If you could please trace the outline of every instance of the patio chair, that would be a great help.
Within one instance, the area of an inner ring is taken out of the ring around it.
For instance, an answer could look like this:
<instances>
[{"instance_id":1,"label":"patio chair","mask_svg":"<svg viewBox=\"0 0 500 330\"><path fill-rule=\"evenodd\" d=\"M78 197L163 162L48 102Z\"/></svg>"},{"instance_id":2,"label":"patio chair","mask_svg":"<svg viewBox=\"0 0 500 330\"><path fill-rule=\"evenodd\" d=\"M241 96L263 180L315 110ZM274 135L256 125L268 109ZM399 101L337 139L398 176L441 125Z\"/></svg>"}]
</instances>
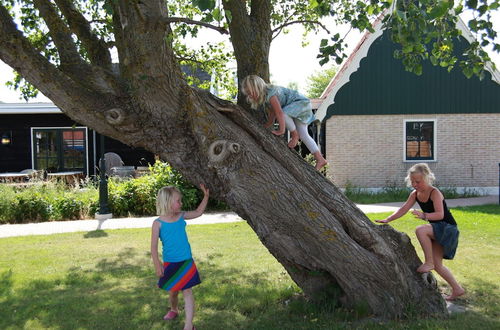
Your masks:
<instances>
[{"instance_id":1,"label":"patio chair","mask_svg":"<svg viewBox=\"0 0 500 330\"><path fill-rule=\"evenodd\" d=\"M104 154L105 166L105 174L109 176L113 174L112 172L112 168L115 167L119 167L124 165L123 161L119 155L113 152L109 152Z\"/></svg>"}]
</instances>

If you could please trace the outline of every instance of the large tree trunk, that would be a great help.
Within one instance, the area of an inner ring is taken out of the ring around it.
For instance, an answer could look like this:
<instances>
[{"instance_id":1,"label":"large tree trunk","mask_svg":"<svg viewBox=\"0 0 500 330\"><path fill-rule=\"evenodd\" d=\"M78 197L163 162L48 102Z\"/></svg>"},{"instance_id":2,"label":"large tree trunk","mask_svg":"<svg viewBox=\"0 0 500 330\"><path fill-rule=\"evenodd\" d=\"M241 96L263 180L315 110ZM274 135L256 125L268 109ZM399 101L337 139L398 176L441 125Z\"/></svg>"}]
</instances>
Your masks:
<instances>
[{"instance_id":1,"label":"large tree trunk","mask_svg":"<svg viewBox=\"0 0 500 330\"><path fill-rule=\"evenodd\" d=\"M112 72L107 61L82 62L71 70L51 64L37 52L17 29L6 9L0 5L0 58L19 72L73 119L103 134L133 146L142 147L161 156L193 183L205 182L215 198L223 200L253 228L262 242L286 269L292 278L309 297L335 299L348 306L366 306L374 313L382 317L402 317L409 306L425 314L446 313L446 306L436 288L436 283L432 275L422 276L415 271L420 262L407 235L397 232L390 227L375 225L328 180L287 147L284 141L263 128L249 112L234 104L218 99L207 92L191 88L183 80L171 49L164 41L170 29L161 19L167 15L163 0L145 0L139 3L122 1L114 3L114 23L116 44L120 55L120 73ZM99 43L88 42L88 47L98 53ZM70 28L78 37L80 33L70 23ZM83 81L79 78L78 70L88 78ZM52 24L64 24L55 20Z\"/></svg>"}]
</instances>

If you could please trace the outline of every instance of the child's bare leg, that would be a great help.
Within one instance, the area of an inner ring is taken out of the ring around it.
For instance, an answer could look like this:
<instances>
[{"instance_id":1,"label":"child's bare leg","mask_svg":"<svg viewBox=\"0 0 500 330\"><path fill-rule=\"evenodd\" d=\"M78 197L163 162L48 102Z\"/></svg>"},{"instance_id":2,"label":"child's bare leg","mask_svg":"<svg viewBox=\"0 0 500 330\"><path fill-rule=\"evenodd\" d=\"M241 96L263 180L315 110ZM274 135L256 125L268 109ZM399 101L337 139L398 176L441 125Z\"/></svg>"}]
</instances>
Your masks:
<instances>
[{"instance_id":1,"label":"child's bare leg","mask_svg":"<svg viewBox=\"0 0 500 330\"><path fill-rule=\"evenodd\" d=\"M327 164L327 162L325 158L323 156L320 151L316 151L318 152L313 153L313 155L316 161L316 163L315 167L318 171Z\"/></svg>"},{"instance_id":2,"label":"child's bare leg","mask_svg":"<svg viewBox=\"0 0 500 330\"><path fill-rule=\"evenodd\" d=\"M445 298L447 300L452 300L464 294L465 290L460 285L455 278L449 269L442 264L443 256L443 247L438 243L434 241L432 245L435 270L451 287L452 291L450 295Z\"/></svg>"},{"instance_id":3,"label":"child's bare leg","mask_svg":"<svg viewBox=\"0 0 500 330\"><path fill-rule=\"evenodd\" d=\"M299 139L299 135L297 131L298 130L294 130L290 132L291 138L289 142L288 143L288 147L291 148L295 148L298 143Z\"/></svg>"},{"instance_id":4,"label":"child's bare leg","mask_svg":"<svg viewBox=\"0 0 500 330\"><path fill-rule=\"evenodd\" d=\"M185 308L186 318L184 328L185 330L189 330L193 329L194 307L194 296L191 288L188 289L184 290L183 289L183 293L185 304Z\"/></svg>"},{"instance_id":5,"label":"child's bare leg","mask_svg":"<svg viewBox=\"0 0 500 330\"><path fill-rule=\"evenodd\" d=\"M423 273L431 271L434 267L433 255L432 246L432 242L434 238L432 227L429 223L425 225L421 225L416 228L416 235L421 245L422 249L424 253L424 258L425 260L423 264L417 268L417 272Z\"/></svg>"},{"instance_id":6,"label":"child's bare leg","mask_svg":"<svg viewBox=\"0 0 500 330\"><path fill-rule=\"evenodd\" d=\"M177 313L179 312L178 309L178 291L169 291L169 296L170 310L171 310Z\"/></svg>"}]
</instances>

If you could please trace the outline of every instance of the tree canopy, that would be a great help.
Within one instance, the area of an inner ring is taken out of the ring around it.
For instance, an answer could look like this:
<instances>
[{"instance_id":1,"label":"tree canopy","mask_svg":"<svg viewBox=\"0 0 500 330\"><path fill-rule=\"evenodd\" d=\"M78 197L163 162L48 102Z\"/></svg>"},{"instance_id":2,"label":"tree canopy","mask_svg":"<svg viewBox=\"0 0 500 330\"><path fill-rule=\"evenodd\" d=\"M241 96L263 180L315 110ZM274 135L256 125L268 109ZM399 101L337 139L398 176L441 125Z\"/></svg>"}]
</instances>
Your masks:
<instances>
[{"instance_id":1,"label":"tree canopy","mask_svg":"<svg viewBox=\"0 0 500 330\"><path fill-rule=\"evenodd\" d=\"M467 77L484 75L484 65L492 61L483 48L490 45L495 52L500 52L500 45L496 40L497 34L493 27L491 13L499 8L499 0L467 1L434 0L416 1L381 1L375 0L354 2L346 0L325 1L317 0L302 1L298 0L271 0L267 22L270 26L269 43L294 23L303 25L307 33L316 33L320 28L331 34L331 38L322 40L318 58L322 65L332 60L339 64L347 57L345 41L346 37L327 29L323 22L332 20L340 24L350 24L354 29L371 30L371 20L385 12L384 24L391 30L392 40L402 46L393 56L401 59L407 70L422 75L422 61L428 60L449 70L459 66ZM227 68L234 65L235 49L230 49L229 28L233 21L234 1L198 0L165 1L170 15L165 21L173 27L169 37L179 63L199 68L212 74L217 85L226 92L223 96L235 95L237 87L232 72ZM4 0L4 5L20 24L23 32L42 55L54 63L60 63L61 55L57 50L54 38L49 32L51 23L44 20L40 12L49 10L54 18L67 15L72 11L71 18L66 18L70 32L80 40L73 46L85 62L97 55L88 47L90 40L84 41L81 35L75 34L71 27L86 20L87 37L101 44L101 53L114 49L114 42L112 21L113 7L110 0L99 0L55 1L56 6L51 7L51 1ZM460 31L456 28L457 16L469 11L471 18L467 24L478 40L467 49L465 58L459 59L453 54L455 38L459 37ZM210 29L228 37L224 42L205 41L200 47L192 47L188 41L198 37L202 29ZM26 99L37 96L38 90L17 73L14 81L7 83L13 88L19 90ZM260 1L247 1L244 5L249 12L254 11ZM193 76L185 75L189 83L198 83ZM102 55L115 62L109 54ZM206 82L199 87L208 87Z\"/></svg>"},{"instance_id":2,"label":"tree canopy","mask_svg":"<svg viewBox=\"0 0 500 330\"><path fill-rule=\"evenodd\" d=\"M310 98L319 98L330 82L335 75L338 70L337 66L331 66L324 69L325 70L318 71L312 74L308 78L308 87L306 92L306 96Z\"/></svg>"}]
</instances>

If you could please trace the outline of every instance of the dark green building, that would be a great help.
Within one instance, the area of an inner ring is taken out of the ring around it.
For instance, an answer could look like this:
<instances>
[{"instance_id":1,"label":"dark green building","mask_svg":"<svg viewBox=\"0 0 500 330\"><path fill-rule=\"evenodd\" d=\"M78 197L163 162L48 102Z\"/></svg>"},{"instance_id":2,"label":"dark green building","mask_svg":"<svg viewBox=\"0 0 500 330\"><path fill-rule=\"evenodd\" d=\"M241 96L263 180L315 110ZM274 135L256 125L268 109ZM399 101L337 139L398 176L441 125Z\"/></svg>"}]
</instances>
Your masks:
<instances>
[{"instance_id":1,"label":"dark green building","mask_svg":"<svg viewBox=\"0 0 500 330\"><path fill-rule=\"evenodd\" d=\"M330 173L336 183L341 186L349 184L363 188L378 188L395 185L402 186L407 169L417 162L427 162L434 171L440 186L474 189L491 194L498 194L500 151L500 72L488 68L485 79L481 80L475 77L467 79L458 68L449 73L444 69L425 61L421 77L405 71L402 62L393 57L394 50L399 46L392 43L388 31L382 31L380 22L375 22L375 32L365 35L323 94L324 100L318 109L317 116L322 121L321 138L323 150L330 164ZM463 38L454 46L458 55L474 38L460 20Z\"/></svg>"}]
</instances>

